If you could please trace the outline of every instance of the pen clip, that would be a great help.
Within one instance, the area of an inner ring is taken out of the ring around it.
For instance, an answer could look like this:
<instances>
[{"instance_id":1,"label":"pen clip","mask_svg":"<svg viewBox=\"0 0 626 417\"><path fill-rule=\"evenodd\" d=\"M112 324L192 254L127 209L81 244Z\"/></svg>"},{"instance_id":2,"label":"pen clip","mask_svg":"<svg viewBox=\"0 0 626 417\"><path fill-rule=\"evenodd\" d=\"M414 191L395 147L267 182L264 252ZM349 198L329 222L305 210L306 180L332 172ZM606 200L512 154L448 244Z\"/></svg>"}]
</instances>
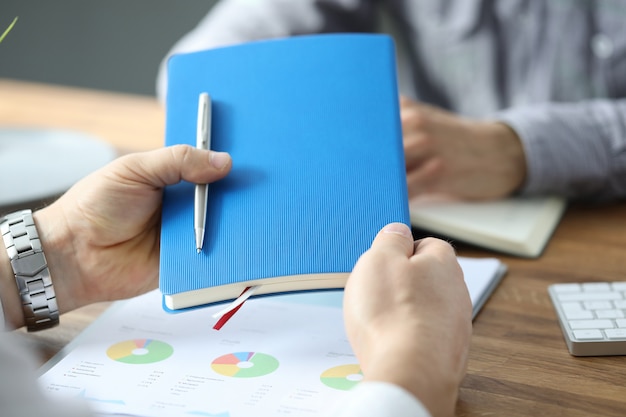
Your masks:
<instances>
[{"instance_id":1,"label":"pen clip","mask_svg":"<svg viewBox=\"0 0 626 417\"><path fill-rule=\"evenodd\" d=\"M210 134L209 130L211 125L211 100L208 93L204 92L199 95L198 110L196 147L202 149L208 150L210 147L209 138L210 140Z\"/></svg>"}]
</instances>

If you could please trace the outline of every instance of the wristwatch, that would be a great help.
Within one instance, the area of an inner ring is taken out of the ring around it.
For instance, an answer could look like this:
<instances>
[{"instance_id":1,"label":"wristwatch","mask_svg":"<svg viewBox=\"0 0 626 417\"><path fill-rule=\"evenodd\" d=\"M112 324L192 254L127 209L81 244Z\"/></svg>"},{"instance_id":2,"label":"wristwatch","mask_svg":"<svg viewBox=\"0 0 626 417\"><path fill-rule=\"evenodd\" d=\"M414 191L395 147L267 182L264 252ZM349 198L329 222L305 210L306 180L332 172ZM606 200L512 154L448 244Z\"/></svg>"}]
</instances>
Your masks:
<instances>
[{"instance_id":1,"label":"wristwatch","mask_svg":"<svg viewBox=\"0 0 626 417\"><path fill-rule=\"evenodd\" d=\"M46 329L59 324L59 313L54 290L48 266L34 222L31 210L23 210L4 216L0 221L0 230L12 267L22 303L24 318L28 331L34 331Z\"/></svg>"}]
</instances>

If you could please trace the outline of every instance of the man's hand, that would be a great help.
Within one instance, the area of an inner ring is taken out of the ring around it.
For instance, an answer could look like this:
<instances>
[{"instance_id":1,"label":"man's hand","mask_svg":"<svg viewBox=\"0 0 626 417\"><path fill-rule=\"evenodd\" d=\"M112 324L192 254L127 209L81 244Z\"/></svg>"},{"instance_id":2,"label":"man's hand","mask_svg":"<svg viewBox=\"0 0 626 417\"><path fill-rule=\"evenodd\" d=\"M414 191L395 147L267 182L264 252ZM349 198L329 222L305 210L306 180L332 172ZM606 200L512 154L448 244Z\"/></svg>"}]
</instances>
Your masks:
<instances>
[{"instance_id":1,"label":"man's hand","mask_svg":"<svg viewBox=\"0 0 626 417\"><path fill-rule=\"evenodd\" d=\"M179 145L148 152L125 155L80 181L52 205L35 213L35 219L54 283L60 310L64 312L91 302L127 298L157 287L160 249L160 226L162 191L164 187L184 180L194 183L209 183L225 177L230 170L232 163L229 154L196 149L190 146Z\"/></svg>"},{"instance_id":2,"label":"man's hand","mask_svg":"<svg viewBox=\"0 0 626 417\"><path fill-rule=\"evenodd\" d=\"M409 194L411 198L426 194L442 195L465 199L492 199L505 197L513 193L523 184L526 173L525 155L519 139L513 130L503 123L493 122L473 121L431 106L417 103L403 97L401 101L401 114Z\"/></svg>"},{"instance_id":3,"label":"man's hand","mask_svg":"<svg viewBox=\"0 0 626 417\"><path fill-rule=\"evenodd\" d=\"M364 373L365 380L388 382L401 386L417 397L429 410L433 416L452 415L461 381L465 373L470 340L472 307L461 269L451 246L441 240L429 238L413 242L410 229L406 225L395 223L386 226L376 237L371 247L358 261L346 285L344 299L344 312L347 334Z\"/></svg>"}]
</instances>

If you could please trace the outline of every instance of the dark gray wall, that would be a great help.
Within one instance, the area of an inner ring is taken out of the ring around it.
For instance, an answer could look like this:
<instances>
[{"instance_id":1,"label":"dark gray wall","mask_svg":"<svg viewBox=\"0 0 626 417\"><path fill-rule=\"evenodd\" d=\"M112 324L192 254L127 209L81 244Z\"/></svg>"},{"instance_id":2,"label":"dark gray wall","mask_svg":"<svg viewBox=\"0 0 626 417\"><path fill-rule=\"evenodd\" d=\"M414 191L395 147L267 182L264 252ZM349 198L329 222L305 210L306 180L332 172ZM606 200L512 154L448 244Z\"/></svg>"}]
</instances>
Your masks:
<instances>
[{"instance_id":1,"label":"dark gray wall","mask_svg":"<svg viewBox=\"0 0 626 417\"><path fill-rule=\"evenodd\" d=\"M104 1L74 0L0 0L0 33L4 30L17 15L18 21L13 29L0 45L0 77L142 94L153 95L156 75L159 62L175 41L196 25L217 0L108 0Z\"/></svg>"},{"instance_id":2,"label":"dark gray wall","mask_svg":"<svg viewBox=\"0 0 626 417\"><path fill-rule=\"evenodd\" d=\"M155 95L155 80L159 63L174 43L200 21L218 0L0 0L0 33L4 30L17 15L18 20L14 28L0 45L0 78L8 78L149 95ZM408 87L402 90L412 91L403 52L403 43L399 42L400 85ZM383 8L380 23L382 31L396 34L391 21Z\"/></svg>"}]
</instances>

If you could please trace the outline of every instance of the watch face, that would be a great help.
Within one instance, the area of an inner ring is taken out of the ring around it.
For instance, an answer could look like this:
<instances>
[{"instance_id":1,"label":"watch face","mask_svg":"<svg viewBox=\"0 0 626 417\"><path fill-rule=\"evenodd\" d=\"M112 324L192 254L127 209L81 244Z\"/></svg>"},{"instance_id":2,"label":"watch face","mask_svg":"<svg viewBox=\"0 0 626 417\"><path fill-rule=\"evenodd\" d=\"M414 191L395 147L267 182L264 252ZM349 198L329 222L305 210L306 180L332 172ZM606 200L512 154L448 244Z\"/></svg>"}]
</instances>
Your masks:
<instances>
[{"instance_id":1,"label":"watch face","mask_svg":"<svg viewBox=\"0 0 626 417\"><path fill-rule=\"evenodd\" d=\"M114 159L116 155L115 149L110 145L92 136L77 131L49 129L1 128L0 133L0 195L0 207L40 200L61 194L83 177Z\"/></svg>"}]
</instances>

